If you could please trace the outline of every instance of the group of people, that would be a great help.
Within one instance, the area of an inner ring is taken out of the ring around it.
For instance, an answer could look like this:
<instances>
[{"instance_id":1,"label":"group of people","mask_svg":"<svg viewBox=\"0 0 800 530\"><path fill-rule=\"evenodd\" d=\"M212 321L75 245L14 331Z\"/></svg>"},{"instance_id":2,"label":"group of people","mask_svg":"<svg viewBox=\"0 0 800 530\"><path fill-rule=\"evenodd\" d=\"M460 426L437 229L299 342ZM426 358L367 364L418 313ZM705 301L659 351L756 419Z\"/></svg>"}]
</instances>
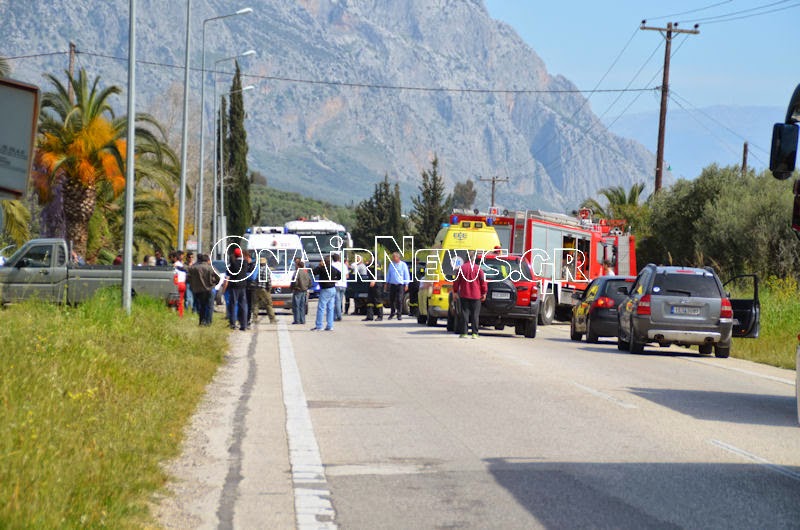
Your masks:
<instances>
[{"instance_id":1,"label":"group of people","mask_svg":"<svg viewBox=\"0 0 800 530\"><path fill-rule=\"evenodd\" d=\"M249 251L243 251L237 246L233 250L228 267L229 276L223 279L220 290L225 297L228 321L231 329L239 329L243 331L250 329L253 324L258 322L261 308L266 310L270 323L275 323L276 319L271 296L271 272L265 257L261 257L257 264Z\"/></svg>"}]
</instances>

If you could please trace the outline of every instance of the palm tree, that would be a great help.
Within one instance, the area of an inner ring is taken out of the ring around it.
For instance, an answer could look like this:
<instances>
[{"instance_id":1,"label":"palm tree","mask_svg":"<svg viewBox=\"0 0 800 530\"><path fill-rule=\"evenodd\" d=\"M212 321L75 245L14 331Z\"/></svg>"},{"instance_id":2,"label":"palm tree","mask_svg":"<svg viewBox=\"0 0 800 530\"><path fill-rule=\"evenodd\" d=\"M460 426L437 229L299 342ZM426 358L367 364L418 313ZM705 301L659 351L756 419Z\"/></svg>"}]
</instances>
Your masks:
<instances>
[{"instance_id":1,"label":"palm tree","mask_svg":"<svg viewBox=\"0 0 800 530\"><path fill-rule=\"evenodd\" d=\"M625 190L624 186L617 186L604 188L599 191L599 195L603 196L607 200L608 205L604 207L598 200L593 198L584 200L580 206L592 209L596 217L605 218L624 218L640 206L640 197L645 188L645 184L641 183L636 183L631 186L630 190Z\"/></svg>"},{"instance_id":2,"label":"palm tree","mask_svg":"<svg viewBox=\"0 0 800 530\"><path fill-rule=\"evenodd\" d=\"M10 66L8 60L1 56L0 57L0 78L9 76L11 72Z\"/></svg>"},{"instance_id":3,"label":"palm tree","mask_svg":"<svg viewBox=\"0 0 800 530\"><path fill-rule=\"evenodd\" d=\"M104 202L116 200L125 188L125 159L128 119L115 117L109 99L122 91L114 85L100 90L98 76L90 83L85 70L81 69L76 78L67 77L74 93L74 102L70 99L67 88L53 75L46 76L56 89L43 95L39 130L38 161L43 168L45 178L36 180L40 183L39 196L46 201L51 191L61 184L67 238L79 255L86 255L89 233L89 224L97 206L98 196ZM169 188L169 182L177 180L176 157L166 144L164 131L152 117L144 114L136 114L135 121L143 126L136 126L136 173L142 175L142 186ZM174 192L174 186L168 190Z\"/></svg>"}]
</instances>

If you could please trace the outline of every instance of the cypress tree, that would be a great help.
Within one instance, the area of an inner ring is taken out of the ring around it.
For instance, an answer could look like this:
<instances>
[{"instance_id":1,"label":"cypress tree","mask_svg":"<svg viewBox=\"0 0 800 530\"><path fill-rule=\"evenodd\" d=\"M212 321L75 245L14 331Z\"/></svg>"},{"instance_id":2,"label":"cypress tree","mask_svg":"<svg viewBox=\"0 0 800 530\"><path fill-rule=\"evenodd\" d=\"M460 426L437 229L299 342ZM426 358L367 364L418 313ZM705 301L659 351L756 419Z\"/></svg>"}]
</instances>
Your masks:
<instances>
[{"instance_id":1,"label":"cypress tree","mask_svg":"<svg viewBox=\"0 0 800 530\"><path fill-rule=\"evenodd\" d=\"M234 79L231 87L229 121L230 132L229 132L227 156L230 173L230 179L226 195L226 210L228 233L240 235L252 224L252 209L250 199L250 183L246 157L248 151L247 138L244 123L245 113L243 99L240 67L237 60Z\"/></svg>"},{"instance_id":2,"label":"cypress tree","mask_svg":"<svg viewBox=\"0 0 800 530\"><path fill-rule=\"evenodd\" d=\"M444 178L438 173L438 157L435 155L432 161L430 170L423 170L421 174L422 180L419 187L420 194L412 199L413 205L412 217L415 225L416 248L432 248L436 235L440 229L442 223L447 222L451 209L452 197L445 194Z\"/></svg>"}]
</instances>

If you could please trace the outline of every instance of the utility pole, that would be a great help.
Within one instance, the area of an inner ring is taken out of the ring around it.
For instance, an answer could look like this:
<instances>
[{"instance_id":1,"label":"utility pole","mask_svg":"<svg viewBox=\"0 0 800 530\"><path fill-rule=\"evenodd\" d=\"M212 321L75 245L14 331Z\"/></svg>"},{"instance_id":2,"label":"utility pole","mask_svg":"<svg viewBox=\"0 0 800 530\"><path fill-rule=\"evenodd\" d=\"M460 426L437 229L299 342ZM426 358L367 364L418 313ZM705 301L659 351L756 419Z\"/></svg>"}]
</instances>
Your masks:
<instances>
[{"instance_id":1,"label":"utility pole","mask_svg":"<svg viewBox=\"0 0 800 530\"><path fill-rule=\"evenodd\" d=\"M478 180L484 182L491 182L492 189L491 190L491 206L494 207L495 205L495 188L497 182L509 182L509 178L499 178L498 176L494 176L490 178L483 178L479 177Z\"/></svg>"},{"instance_id":2,"label":"utility pole","mask_svg":"<svg viewBox=\"0 0 800 530\"><path fill-rule=\"evenodd\" d=\"M661 88L661 103L659 121L657 152L655 183L654 191L657 192L661 189L662 183L664 159L665 125L666 121L667 105L669 86L669 75L671 52L671 46L672 40L675 34L699 34L698 24L694 25L693 29L687 30L677 28L678 23L668 23L666 28L652 27L646 26L646 20L642 20L640 29L658 31L664 36L666 41L662 83Z\"/></svg>"},{"instance_id":3,"label":"utility pole","mask_svg":"<svg viewBox=\"0 0 800 530\"><path fill-rule=\"evenodd\" d=\"M741 171L742 177L746 176L748 165L748 143L746 140L743 145L743 154Z\"/></svg>"},{"instance_id":4,"label":"utility pole","mask_svg":"<svg viewBox=\"0 0 800 530\"><path fill-rule=\"evenodd\" d=\"M72 80L74 77L74 72L75 60L77 51L76 46L73 42L69 42L69 63L68 70L70 79L68 86L68 98L70 103L74 103L74 93L73 89Z\"/></svg>"}]
</instances>

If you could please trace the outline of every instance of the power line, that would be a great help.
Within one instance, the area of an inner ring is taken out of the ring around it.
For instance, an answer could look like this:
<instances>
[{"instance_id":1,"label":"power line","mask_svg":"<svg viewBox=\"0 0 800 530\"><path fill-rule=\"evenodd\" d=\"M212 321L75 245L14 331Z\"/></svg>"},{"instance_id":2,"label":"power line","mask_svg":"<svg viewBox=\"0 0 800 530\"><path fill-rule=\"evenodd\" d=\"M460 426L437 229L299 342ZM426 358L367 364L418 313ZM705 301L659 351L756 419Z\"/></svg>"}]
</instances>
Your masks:
<instances>
[{"instance_id":1,"label":"power line","mask_svg":"<svg viewBox=\"0 0 800 530\"><path fill-rule=\"evenodd\" d=\"M674 97L674 94L670 94L669 96L671 100L683 110L687 112L687 114L701 126L705 129L721 143L727 149L737 156L739 155L738 150L732 148L728 142L724 139L717 135L716 131L709 127L703 123L682 104L678 99Z\"/></svg>"},{"instance_id":2,"label":"power line","mask_svg":"<svg viewBox=\"0 0 800 530\"><path fill-rule=\"evenodd\" d=\"M666 19L689 14L706 10L726 4L731 2L734 0L727 0L719 2L707 6L677 13L655 17L647 17L646 20L659 20Z\"/></svg>"},{"instance_id":3,"label":"power line","mask_svg":"<svg viewBox=\"0 0 800 530\"><path fill-rule=\"evenodd\" d=\"M681 23L687 23L691 22L698 23L703 22L705 23L719 19L728 17L762 10L778 5L787 3L794 0L779 0L777 1L746 9L720 14L692 20L678 21Z\"/></svg>"},{"instance_id":4,"label":"power line","mask_svg":"<svg viewBox=\"0 0 800 530\"><path fill-rule=\"evenodd\" d=\"M18 60L32 58L37 58L50 56L61 55L66 55L70 52L66 51L60 51L58 52L47 52L35 54L23 55L9 57L5 57L6 60Z\"/></svg>"},{"instance_id":5,"label":"power line","mask_svg":"<svg viewBox=\"0 0 800 530\"><path fill-rule=\"evenodd\" d=\"M800 3L795 4L762 12L730 18L717 20L704 23L707 25L712 24L722 23L745 19L753 18L759 16L795 8L800 7Z\"/></svg>"},{"instance_id":6,"label":"power line","mask_svg":"<svg viewBox=\"0 0 800 530\"><path fill-rule=\"evenodd\" d=\"M653 87L630 88L630 85L622 89L597 89L592 91L577 89L501 89L467 88L437 87L428 87L404 85L386 85L365 83L319 80L241 73L242 78L246 78L269 81L290 82L290 83L358 88L405 91L461 93L492 94L574 94L597 93L644 92L653 90ZM98 53L88 52L78 50L79 54L122 61L127 61L127 58ZM139 64L180 69L185 66L157 62L153 61L137 60ZM212 73L228 75L233 75L233 72L221 70L205 69L206 73ZM202 71L202 68L190 67L193 71Z\"/></svg>"}]
</instances>

